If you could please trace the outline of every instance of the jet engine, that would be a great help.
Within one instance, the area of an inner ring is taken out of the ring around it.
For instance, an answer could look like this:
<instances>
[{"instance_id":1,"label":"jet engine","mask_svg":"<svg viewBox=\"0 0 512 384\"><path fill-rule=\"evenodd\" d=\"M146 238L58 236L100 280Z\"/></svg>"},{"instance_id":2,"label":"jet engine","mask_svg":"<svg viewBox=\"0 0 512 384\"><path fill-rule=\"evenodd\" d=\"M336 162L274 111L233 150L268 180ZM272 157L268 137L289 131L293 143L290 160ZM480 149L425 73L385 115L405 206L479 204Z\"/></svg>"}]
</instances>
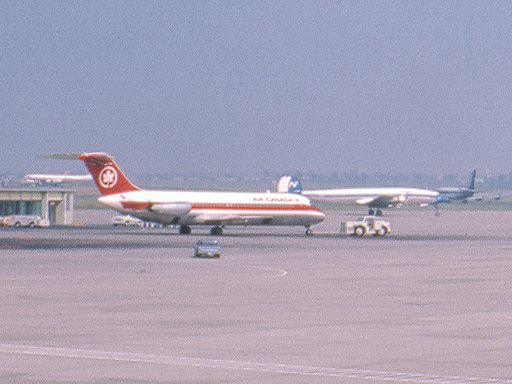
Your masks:
<instances>
[{"instance_id":1,"label":"jet engine","mask_svg":"<svg viewBox=\"0 0 512 384\"><path fill-rule=\"evenodd\" d=\"M172 216L177 216L186 214L190 211L192 207L190 203L184 202L177 202L173 203L161 203L149 204L149 211L155 212L161 214L166 214Z\"/></svg>"}]
</instances>

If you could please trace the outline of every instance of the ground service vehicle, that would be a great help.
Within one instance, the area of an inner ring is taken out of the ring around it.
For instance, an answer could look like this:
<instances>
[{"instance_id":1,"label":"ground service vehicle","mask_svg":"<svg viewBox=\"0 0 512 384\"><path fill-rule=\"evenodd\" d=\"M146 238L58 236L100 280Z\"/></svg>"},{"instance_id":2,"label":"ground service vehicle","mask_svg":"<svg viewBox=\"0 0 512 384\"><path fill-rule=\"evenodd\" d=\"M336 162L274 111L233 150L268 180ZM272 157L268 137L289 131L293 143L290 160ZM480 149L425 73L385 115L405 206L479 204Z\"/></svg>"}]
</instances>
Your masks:
<instances>
[{"instance_id":1,"label":"ground service vehicle","mask_svg":"<svg viewBox=\"0 0 512 384\"><path fill-rule=\"evenodd\" d=\"M50 223L48 219L44 219L39 216L33 215L14 215L10 216L2 218L2 226L23 227L28 227L32 228L37 227L49 227Z\"/></svg>"},{"instance_id":2,"label":"ground service vehicle","mask_svg":"<svg viewBox=\"0 0 512 384\"><path fill-rule=\"evenodd\" d=\"M378 220L373 216L365 216L361 217L354 221L341 222L340 232L343 234L359 236L370 235L383 236L391 232L390 227L390 223L386 221Z\"/></svg>"},{"instance_id":3,"label":"ground service vehicle","mask_svg":"<svg viewBox=\"0 0 512 384\"><path fill-rule=\"evenodd\" d=\"M218 240L210 239L204 239L197 242L194 247L194 257L199 257L220 258L221 248Z\"/></svg>"}]
</instances>

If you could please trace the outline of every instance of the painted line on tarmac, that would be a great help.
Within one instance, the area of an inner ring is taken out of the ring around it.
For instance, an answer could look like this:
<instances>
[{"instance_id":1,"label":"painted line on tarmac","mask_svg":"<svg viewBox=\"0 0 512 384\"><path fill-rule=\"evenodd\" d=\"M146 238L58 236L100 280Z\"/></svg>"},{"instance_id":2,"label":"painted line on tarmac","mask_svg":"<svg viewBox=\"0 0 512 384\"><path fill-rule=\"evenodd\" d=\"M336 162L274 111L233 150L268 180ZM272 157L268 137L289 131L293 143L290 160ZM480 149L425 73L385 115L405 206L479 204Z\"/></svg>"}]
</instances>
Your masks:
<instances>
[{"instance_id":1,"label":"painted line on tarmac","mask_svg":"<svg viewBox=\"0 0 512 384\"><path fill-rule=\"evenodd\" d=\"M419 374L398 372L318 367L269 363L261 363L246 361L208 359L161 355L90 350L67 348L5 344L0 344L0 353L8 354L93 360L170 365L243 371L252 371L279 374L326 377L332 377L373 381L387 381L422 384L512 384L512 379L501 379Z\"/></svg>"},{"instance_id":2,"label":"painted line on tarmac","mask_svg":"<svg viewBox=\"0 0 512 384\"><path fill-rule=\"evenodd\" d=\"M287 275L289 273L285 270L281 270L283 269L264 267L256 266L252 266L252 268L260 270L267 272L269 271L274 273L275 271L275 274L270 275L262 277L263 278L274 278L283 277Z\"/></svg>"}]
</instances>

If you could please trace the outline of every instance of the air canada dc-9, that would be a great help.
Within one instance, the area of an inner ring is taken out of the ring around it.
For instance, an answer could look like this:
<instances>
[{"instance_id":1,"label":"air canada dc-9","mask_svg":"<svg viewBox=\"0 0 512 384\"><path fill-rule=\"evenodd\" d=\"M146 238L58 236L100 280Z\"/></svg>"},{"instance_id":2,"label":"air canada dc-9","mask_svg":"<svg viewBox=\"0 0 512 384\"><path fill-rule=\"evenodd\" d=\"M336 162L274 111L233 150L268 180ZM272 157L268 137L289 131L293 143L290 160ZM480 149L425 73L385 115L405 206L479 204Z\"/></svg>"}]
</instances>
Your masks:
<instances>
[{"instance_id":1,"label":"air canada dc-9","mask_svg":"<svg viewBox=\"0 0 512 384\"><path fill-rule=\"evenodd\" d=\"M80 153L76 154L45 155L41 157L79 159L83 161L91 174L102 196L97 201L120 212L136 217L145 221L178 226L180 234L191 234L191 226L211 226L211 235L222 235L224 227L229 225L250 226L304 226L307 235L312 233L311 226L324 220L325 214L319 209L311 205L307 197L288 193L227 192L193 191L161 191L141 189L130 182L117 166L112 157L105 153Z\"/></svg>"}]
</instances>

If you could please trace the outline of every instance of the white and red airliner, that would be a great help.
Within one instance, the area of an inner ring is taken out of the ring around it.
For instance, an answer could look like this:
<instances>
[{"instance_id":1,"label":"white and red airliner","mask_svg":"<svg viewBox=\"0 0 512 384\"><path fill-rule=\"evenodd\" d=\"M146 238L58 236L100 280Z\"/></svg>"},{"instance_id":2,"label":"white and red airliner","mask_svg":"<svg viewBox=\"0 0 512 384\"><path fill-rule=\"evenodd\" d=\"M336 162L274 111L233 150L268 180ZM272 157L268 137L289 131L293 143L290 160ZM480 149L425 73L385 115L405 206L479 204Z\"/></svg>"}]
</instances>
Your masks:
<instances>
[{"instance_id":1,"label":"white and red airliner","mask_svg":"<svg viewBox=\"0 0 512 384\"><path fill-rule=\"evenodd\" d=\"M91 175L72 175L67 172L63 174L29 174L24 176L20 182L23 184L30 184L53 185L59 185L68 182L80 182L93 180L92 179Z\"/></svg>"},{"instance_id":2,"label":"white and red airliner","mask_svg":"<svg viewBox=\"0 0 512 384\"><path fill-rule=\"evenodd\" d=\"M192 225L203 225L212 226L211 235L221 235L226 225L305 226L307 235L312 233L310 226L324 220L325 214L319 209L311 205L308 198L292 193L211 192L201 191L163 191L143 190L132 184L119 169L112 157L105 153L82 153L80 154L56 155L61 158L78 158L84 162L102 195L98 201L118 211L147 221L161 223L167 225L179 225L181 234L190 234Z\"/></svg>"},{"instance_id":3,"label":"white and red airliner","mask_svg":"<svg viewBox=\"0 0 512 384\"><path fill-rule=\"evenodd\" d=\"M368 206L368 215L373 215L382 216L382 208L398 208L407 203L427 204L432 203L439 202L440 193L437 191L406 187L377 187L355 188L330 189L318 190L303 190L300 181L294 177L287 175L280 178L277 185L277 192L290 193L297 193L307 197L314 201L353 201L358 205Z\"/></svg>"}]
</instances>

